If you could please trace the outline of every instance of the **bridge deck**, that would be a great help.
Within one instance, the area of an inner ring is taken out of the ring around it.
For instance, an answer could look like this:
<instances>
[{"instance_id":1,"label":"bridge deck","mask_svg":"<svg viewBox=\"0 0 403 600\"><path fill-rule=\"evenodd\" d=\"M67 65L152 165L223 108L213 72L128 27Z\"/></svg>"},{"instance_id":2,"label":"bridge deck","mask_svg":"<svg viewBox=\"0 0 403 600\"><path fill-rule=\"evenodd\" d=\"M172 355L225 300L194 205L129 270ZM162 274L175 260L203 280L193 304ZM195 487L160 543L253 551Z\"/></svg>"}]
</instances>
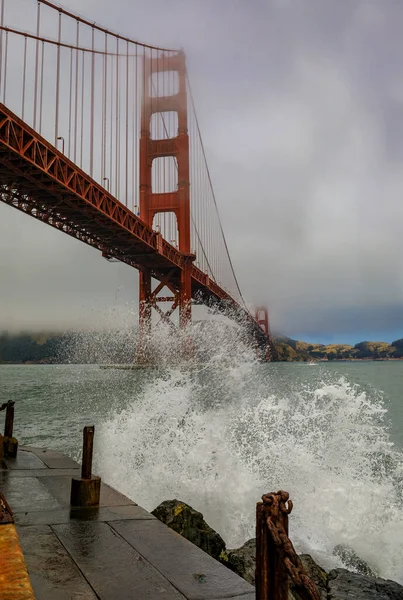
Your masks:
<instances>
[{"instance_id":1,"label":"bridge deck","mask_svg":"<svg viewBox=\"0 0 403 600\"><path fill-rule=\"evenodd\" d=\"M253 588L235 574L157 520L149 513L109 486L102 483L100 509L69 509L71 476L80 476L79 465L70 458L54 452L27 447L20 450L17 459L5 459L0 474L0 486L13 510L21 544L37 600L93 600L159 599L164 600L208 600L231 599L251 600L255 597Z\"/></svg>"},{"instance_id":2,"label":"bridge deck","mask_svg":"<svg viewBox=\"0 0 403 600\"><path fill-rule=\"evenodd\" d=\"M161 281L169 274L169 282L178 288L186 256L150 228L123 204L17 116L0 102L0 200L21 211L103 252L105 256L117 259L137 269L151 269L153 277ZM233 313L232 318L249 327L254 337L264 345L267 341L265 334L251 314L214 281L193 264L191 272L191 291L193 299L212 305L224 301Z\"/></svg>"}]
</instances>

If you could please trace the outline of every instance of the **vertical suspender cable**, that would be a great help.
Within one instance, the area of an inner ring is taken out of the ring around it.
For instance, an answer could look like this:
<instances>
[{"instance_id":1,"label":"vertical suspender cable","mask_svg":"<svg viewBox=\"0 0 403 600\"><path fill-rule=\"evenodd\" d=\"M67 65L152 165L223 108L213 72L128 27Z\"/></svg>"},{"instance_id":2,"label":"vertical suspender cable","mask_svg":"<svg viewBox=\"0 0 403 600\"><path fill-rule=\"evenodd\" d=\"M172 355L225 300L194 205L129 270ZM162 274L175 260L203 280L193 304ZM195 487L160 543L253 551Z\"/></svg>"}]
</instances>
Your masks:
<instances>
[{"instance_id":1,"label":"vertical suspender cable","mask_svg":"<svg viewBox=\"0 0 403 600\"><path fill-rule=\"evenodd\" d=\"M69 113L68 136L68 156L71 157L71 144L72 122L72 107L73 85L73 50L71 47L70 54L70 65L69 88Z\"/></svg>"},{"instance_id":2,"label":"vertical suspender cable","mask_svg":"<svg viewBox=\"0 0 403 600\"><path fill-rule=\"evenodd\" d=\"M113 179L112 181L113 167L113 125L114 121L113 116L113 101L114 97L113 93L113 89L114 71L113 73L114 66L114 62L111 56L111 66L110 89L110 141L109 164L109 175L108 180L109 182L108 191L112 192L112 187Z\"/></svg>"},{"instance_id":3,"label":"vertical suspender cable","mask_svg":"<svg viewBox=\"0 0 403 600\"><path fill-rule=\"evenodd\" d=\"M137 80L138 74L137 70L138 52L138 48L135 44L134 71L134 102L133 127L132 150L132 162L131 166L132 174L132 192L133 212L134 210L134 206L138 205L137 196L137 188L136 184L137 178L137 143L138 128L137 130L138 122L137 123L138 115L138 84ZM138 208L136 212L139 212Z\"/></svg>"},{"instance_id":4,"label":"vertical suspender cable","mask_svg":"<svg viewBox=\"0 0 403 600\"><path fill-rule=\"evenodd\" d=\"M152 115L155 106L154 79L154 52L152 48L150 51L150 56L149 83L152 83L149 87L150 100L150 110L146 113L147 119L146 127L149 131L150 138L152 136L151 127L151 120L148 120ZM156 193L163 191L160 187L160 181L159 177L160 171L160 159L158 157L152 161L152 172L151 193ZM156 219L156 223L159 227L160 231L162 230L161 214L159 212L153 219L152 228L154 224L154 218ZM157 74L157 87L158 85L158 72Z\"/></svg>"},{"instance_id":5,"label":"vertical suspender cable","mask_svg":"<svg viewBox=\"0 0 403 600\"><path fill-rule=\"evenodd\" d=\"M229 265L240 301L246 307L238 281L236 277L232 262L225 237L217 205L213 187L206 156L197 116L195 110L195 105L192 92L188 78L188 80L190 99L194 110L196 127L199 140L207 178L207 182L211 195L212 202L217 216L219 228Z\"/></svg>"},{"instance_id":6,"label":"vertical suspender cable","mask_svg":"<svg viewBox=\"0 0 403 600\"><path fill-rule=\"evenodd\" d=\"M4 72L4 78L3 99L3 103L6 104L6 98L7 78L7 73L8 53L8 31L6 31L5 44L5 51Z\"/></svg>"},{"instance_id":7,"label":"vertical suspender cable","mask_svg":"<svg viewBox=\"0 0 403 600\"><path fill-rule=\"evenodd\" d=\"M37 21L36 34L37 38L36 43L35 72L34 95L33 116L33 128L36 129L37 119L37 106L38 84L38 80L39 58L39 45L40 23L40 12L41 4L38 0L37 11Z\"/></svg>"},{"instance_id":8,"label":"vertical suspender cable","mask_svg":"<svg viewBox=\"0 0 403 600\"><path fill-rule=\"evenodd\" d=\"M27 37L25 37L24 40L24 56L23 77L22 98L22 120L24 120L25 112L25 100L26 84L26 80L27 58Z\"/></svg>"},{"instance_id":9,"label":"vertical suspender cable","mask_svg":"<svg viewBox=\"0 0 403 600\"><path fill-rule=\"evenodd\" d=\"M78 123L78 99L79 77L79 53L78 46L79 48L80 28L80 24L77 19L76 40L76 48L77 46L76 55L76 61L75 94L75 100L74 123L74 163L78 164L77 163L77 145Z\"/></svg>"},{"instance_id":10,"label":"vertical suspender cable","mask_svg":"<svg viewBox=\"0 0 403 600\"><path fill-rule=\"evenodd\" d=\"M93 26L92 29L92 48L91 71L91 103L90 126L90 176L93 177L94 153L94 118L95 84L95 55L94 51L95 47L95 31Z\"/></svg>"},{"instance_id":11,"label":"vertical suspender cable","mask_svg":"<svg viewBox=\"0 0 403 600\"><path fill-rule=\"evenodd\" d=\"M42 134L42 129L43 109L43 96L44 74L44 60L45 48L45 44L46 43L42 42L41 64L41 70L40 91L39 113L39 133Z\"/></svg>"},{"instance_id":12,"label":"vertical suspender cable","mask_svg":"<svg viewBox=\"0 0 403 600\"><path fill-rule=\"evenodd\" d=\"M201 239L203 234L202 227L202 194L201 173L201 169L199 157L199 147L197 143L197 139L194 134L195 128L194 124L194 120L192 117L193 137L194 155L194 159L197 170L197 183L196 181L197 189L196 187L197 199L194 201L197 202L198 208L198 215L197 226L200 231L200 235ZM207 270L207 263L206 265L204 254L203 256L203 271ZM200 244L199 245L200 248L199 253L202 253L202 248Z\"/></svg>"},{"instance_id":13,"label":"vertical suspender cable","mask_svg":"<svg viewBox=\"0 0 403 600\"><path fill-rule=\"evenodd\" d=\"M126 53L126 99L125 122L126 137L125 140L125 196L126 200L125 203L128 208L129 206L129 195L128 191L129 185L129 161L128 163L129 155L129 102L129 42L127 42Z\"/></svg>"},{"instance_id":14,"label":"vertical suspender cable","mask_svg":"<svg viewBox=\"0 0 403 600\"><path fill-rule=\"evenodd\" d=\"M151 104L149 113L147 115L151 120L147 122L147 126L150 130L150 136L152 136L151 128L152 116L157 109L156 104L158 100L159 84L158 57L154 55L155 51L151 48L150 65L151 65L150 72L151 90L149 90L151 98L150 99ZM159 157L153 161L154 172L152 184L152 193L164 192L161 181L161 164L164 159ZM166 236L165 225L165 212L163 216L160 212L156 217L156 222L159 226L160 230L164 232L163 235ZM156 72L156 87L155 89L154 75ZM158 136L158 125L156 128L156 136Z\"/></svg>"},{"instance_id":15,"label":"vertical suspender cable","mask_svg":"<svg viewBox=\"0 0 403 600\"><path fill-rule=\"evenodd\" d=\"M60 44L61 40L62 13L59 11L58 30L58 38L57 55L56 78L56 97L55 130L55 146L57 146L57 140L59 133L58 127L59 119L59 110L60 88L60 60L61 48Z\"/></svg>"},{"instance_id":16,"label":"vertical suspender cable","mask_svg":"<svg viewBox=\"0 0 403 600\"><path fill-rule=\"evenodd\" d=\"M163 177L166 192L175 191L175 169L175 158L173 157L163 159L163 166L164 170ZM162 61L162 79L163 85L162 96L172 95L172 91L170 88L170 80L174 75L174 73L165 70L165 57L163 54ZM178 245L179 243L179 236L176 230L176 227L172 212L171 212L166 215L167 227L169 238L175 240ZM168 120L168 125L165 127L161 137L168 139L169 137L169 117ZM165 212L164 214L164 220L165 218Z\"/></svg>"},{"instance_id":17,"label":"vertical suspender cable","mask_svg":"<svg viewBox=\"0 0 403 600\"><path fill-rule=\"evenodd\" d=\"M102 148L101 165L101 182L103 186L105 181L106 159L106 121L107 99L107 62L108 58L107 53L107 46L108 42L107 38L107 34L105 32L105 44L103 58L103 65L102 88L102 140L101 144Z\"/></svg>"},{"instance_id":18,"label":"vertical suspender cable","mask_svg":"<svg viewBox=\"0 0 403 600\"><path fill-rule=\"evenodd\" d=\"M83 168L83 153L84 131L84 120L85 112L84 108L85 88L85 53L86 52L82 51L82 69L81 92L81 123L80 146L80 167Z\"/></svg>"},{"instance_id":19,"label":"vertical suspender cable","mask_svg":"<svg viewBox=\"0 0 403 600\"><path fill-rule=\"evenodd\" d=\"M168 173L164 173L165 186L167 186L168 191L173 191L173 184L170 180L170 176L175 176L175 158L164 159L164 166L168 165ZM173 218L172 212L170 212L167 217L169 233L169 237L173 239L179 240L179 237L176 231L176 219ZM167 77L165 58L165 53L162 57L163 86L163 96L170 94L170 91L166 89ZM170 133L172 129L172 112L170 111L167 116L167 126L164 128L163 137L167 139L170 137Z\"/></svg>"},{"instance_id":20,"label":"vertical suspender cable","mask_svg":"<svg viewBox=\"0 0 403 600\"><path fill-rule=\"evenodd\" d=\"M120 143L119 134L119 40L120 39L116 38L117 45L116 54L116 96L115 101L116 117L115 124L116 128L115 135L116 150L115 159L115 195L118 199L119 193L119 175L120 171L119 166L119 141Z\"/></svg>"},{"instance_id":21,"label":"vertical suspender cable","mask_svg":"<svg viewBox=\"0 0 403 600\"><path fill-rule=\"evenodd\" d=\"M145 107L147 95L146 91L146 86L148 83L146 73L146 60L147 60L145 47L143 46L142 74L143 78L142 93L143 94L141 102L141 126L140 124L141 130L141 136L146 135L145 122ZM142 219L148 223L148 214L145 213L141 215ZM142 183L148 187L149 182L148 180ZM147 173L147 179L149 176L147 171ZM141 195L140 198L141 201Z\"/></svg>"},{"instance_id":22,"label":"vertical suspender cable","mask_svg":"<svg viewBox=\"0 0 403 600\"><path fill-rule=\"evenodd\" d=\"M1 91L2 79L2 73L3 51L3 31L1 28L0 33L0 89ZM4 0L1 0L0 19L0 23L3 28L4 25L4 12L5 8L4 4Z\"/></svg>"},{"instance_id":23,"label":"vertical suspender cable","mask_svg":"<svg viewBox=\"0 0 403 600\"><path fill-rule=\"evenodd\" d=\"M164 158L164 184L168 192L169 191L174 191L174 180L173 178L171 183L171 177L175 178L175 158ZM162 73L163 87L162 96L171 95L172 92L167 87L169 79L169 70L166 72L165 56L163 53L162 58ZM167 226L169 233L169 238L177 240L179 243L179 237L177 232L175 223L176 219L173 219L173 215L171 211L167 216ZM167 117L167 126L164 127L162 137L166 139L170 138L171 124L171 110Z\"/></svg>"},{"instance_id":24,"label":"vertical suspender cable","mask_svg":"<svg viewBox=\"0 0 403 600\"><path fill-rule=\"evenodd\" d=\"M162 158L163 170L163 184L166 192L177 191L174 184L175 180L175 157ZM170 81L174 74L169 71L165 71L165 57L163 54L162 61L162 73L161 77L162 81L162 96L172 95L172 92L170 88ZM179 236L176 230L175 222L172 217L172 212L168 213L164 213L164 226L167 230L170 239L175 240L178 245L179 243ZM167 139L169 136L169 118L168 120L168 129L166 126L164 132L161 126L162 133L161 137Z\"/></svg>"}]
</instances>

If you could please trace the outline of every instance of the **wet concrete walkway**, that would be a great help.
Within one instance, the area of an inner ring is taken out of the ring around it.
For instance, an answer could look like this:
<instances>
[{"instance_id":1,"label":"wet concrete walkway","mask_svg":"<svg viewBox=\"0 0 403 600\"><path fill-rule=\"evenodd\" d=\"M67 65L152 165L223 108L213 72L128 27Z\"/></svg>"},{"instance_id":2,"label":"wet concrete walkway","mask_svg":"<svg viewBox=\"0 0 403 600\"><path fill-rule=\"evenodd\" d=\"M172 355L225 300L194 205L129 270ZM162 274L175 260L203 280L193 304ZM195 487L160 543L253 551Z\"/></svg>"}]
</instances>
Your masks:
<instances>
[{"instance_id":1,"label":"wet concrete walkway","mask_svg":"<svg viewBox=\"0 0 403 600\"><path fill-rule=\"evenodd\" d=\"M26 447L20 449L16 459L5 459L0 472L0 487L13 511L24 556L37 600L141 600L146 599L177 600L181 599L196 600L253 600L255 596L252 586L185 539L171 530L129 499L102 482L100 507L96 509L70 509L71 477L80 477L79 465L71 459L53 451Z\"/></svg>"}]
</instances>

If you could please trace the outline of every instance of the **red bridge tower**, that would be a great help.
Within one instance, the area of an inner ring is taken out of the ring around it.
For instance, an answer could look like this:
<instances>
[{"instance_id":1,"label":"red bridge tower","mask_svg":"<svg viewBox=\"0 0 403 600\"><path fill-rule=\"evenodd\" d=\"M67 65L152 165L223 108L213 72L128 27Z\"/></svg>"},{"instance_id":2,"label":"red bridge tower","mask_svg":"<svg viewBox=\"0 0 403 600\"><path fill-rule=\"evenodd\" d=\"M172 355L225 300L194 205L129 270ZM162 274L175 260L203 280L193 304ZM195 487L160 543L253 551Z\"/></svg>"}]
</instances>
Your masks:
<instances>
[{"instance_id":1,"label":"red bridge tower","mask_svg":"<svg viewBox=\"0 0 403 600\"><path fill-rule=\"evenodd\" d=\"M179 307L179 323L182 328L187 326L191 321L191 268L195 257L190 250L190 180L188 123L185 56L183 52L172 54L164 54L157 57L145 57L143 65L144 73L141 119L140 160L140 217L148 226L153 227L154 216L159 213L170 212L175 214L179 236L179 250L185 255L180 277L171 270L165 272L155 273L151 268L140 270L139 301L139 359L145 358L147 340L151 332L151 316L153 307L159 314L162 320L167 321L173 325L170 319L171 314ZM175 191L154 192L152 188L152 167L154 159L172 157L176 160L178 175L178 185ZM161 139L152 139L151 130L151 121L154 113L177 112L178 129L176 137ZM154 74L165 73L177 73L178 91L174 94L158 96L153 94L152 78ZM162 302L171 302L170 308L164 312L158 305ZM163 297L157 295L167 287L173 296ZM152 291L152 276L157 277L161 283Z\"/></svg>"},{"instance_id":2,"label":"red bridge tower","mask_svg":"<svg viewBox=\"0 0 403 600\"><path fill-rule=\"evenodd\" d=\"M265 333L267 339L267 343L265 348L263 351L263 355L262 360L269 361L276 360L277 356L277 352L274 344L272 338L270 330L269 321L268 311L267 307L257 307L255 313L255 318L259 325Z\"/></svg>"}]
</instances>

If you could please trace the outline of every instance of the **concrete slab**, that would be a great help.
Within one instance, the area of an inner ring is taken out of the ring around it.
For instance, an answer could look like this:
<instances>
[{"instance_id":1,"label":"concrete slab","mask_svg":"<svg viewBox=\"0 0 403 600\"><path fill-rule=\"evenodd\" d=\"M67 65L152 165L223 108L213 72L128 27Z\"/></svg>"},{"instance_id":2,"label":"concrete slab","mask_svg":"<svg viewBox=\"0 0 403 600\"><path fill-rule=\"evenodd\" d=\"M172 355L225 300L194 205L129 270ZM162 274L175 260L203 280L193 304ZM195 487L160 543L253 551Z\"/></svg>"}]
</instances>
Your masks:
<instances>
[{"instance_id":1,"label":"concrete slab","mask_svg":"<svg viewBox=\"0 0 403 600\"><path fill-rule=\"evenodd\" d=\"M236 596L232 596L228 598L225 598L225 600L256 600L256 595L254 591L253 593L249 593L241 595ZM214 600L224 600L221 598L214 598L216 599L211 599Z\"/></svg>"},{"instance_id":2,"label":"concrete slab","mask_svg":"<svg viewBox=\"0 0 403 600\"><path fill-rule=\"evenodd\" d=\"M153 521L124 521L111 523L111 527L136 549L143 557L149 561L189 600L209 600L241 596L254 592L254 588L244 580L212 558L190 542L157 520Z\"/></svg>"},{"instance_id":3,"label":"concrete slab","mask_svg":"<svg viewBox=\"0 0 403 600\"><path fill-rule=\"evenodd\" d=\"M60 504L57 500L42 484L39 479L34 477L16 478L7 477L7 473L2 472L0 478L0 483L1 489L5 496L13 512L27 512L31 510L42 511L46 511L61 508Z\"/></svg>"},{"instance_id":4,"label":"concrete slab","mask_svg":"<svg viewBox=\"0 0 403 600\"><path fill-rule=\"evenodd\" d=\"M35 448L26 446L28 447L22 447L22 450L25 450L24 454L28 452L34 455L42 461L48 468L53 469L55 468L60 469L74 469L79 467L80 465L75 461L69 457L62 454L54 450L45 448Z\"/></svg>"},{"instance_id":5,"label":"concrete slab","mask_svg":"<svg viewBox=\"0 0 403 600\"><path fill-rule=\"evenodd\" d=\"M35 454L28 452L18 452L17 457L15 458L3 458L3 461L7 469L13 470L18 469L24 470L31 469L45 469L47 468L46 464L38 458Z\"/></svg>"},{"instance_id":6,"label":"concrete slab","mask_svg":"<svg viewBox=\"0 0 403 600\"><path fill-rule=\"evenodd\" d=\"M81 469L50 469L45 466L45 468L39 469L15 469L6 471L9 477L28 477L26 476L35 477L65 476L70 477L81 477Z\"/></svg>"},{"instance_id":7,"label":"concrete slab","mask_svg":"<svg viewBox=\"0 0 403 600\"><path fill-rule=\"evenodd\" d=\"M67 523L71 520L84 520L89 521L112 522L117 520L136 519L142 519L153 520L155 517L137 505L126 505L128 506L107 507L80 509L76 509L64 508L56 510L44 511L18 512L14 513L15 523L20 526L45 525L53 525Z\"/></svg>"},{"instance_id":8,"label":"concrete slab","mask_svg":"<svg viewBox=\"0 0 403 600\"><path fill-rule=\"evenodd\" d=\"M141 600L145 599L180 600L184 598L156 569L105 523L80 522L76 521L63 525L55 525L53 529L58 537L99 597L103 600Z\"/></svg>"},{"instance_id":9,"label":"concrete slab","mask_svg":"<svg viewBox=\"0 0 403 600\"><path fill-rule=\"evenodd\" d=\"M41 483L58 501L63 506L70 506L71 481L71 477L63 476L47 476L39 478ZM102 482L101 485L101 489L100 506L112 506L133 505L135 503L119 492Z\"/></svg>"},{"instance_id":10,"label":"concrete slab","mask_svg":"<svg viewBox=\"0 0 403 600\"><path fill-rule=\"evenodd\" d=\"M21 545L35 595L36 600L96 600L97 596L50 527L45 526L37 527L19 527L18 532Z\"/></svg>"},{"instance_id":11,"label":"concrete slab","mask_svg":"<svg viewBox=\"0 0 403 600\"><path fill-rule=\"evenodd\" d=\"M52 451L45 457L47 451L30 449L26 451L19 449L19 461L0 471L0 486L13 510L21 542L37 600L155 600L254 600L254 588L201 550L171 530L129 499L104 483L101 489L101 507L88 509L71 509L70 504L71 477L80 475L80 469L71 467L72 460Z\"/></svg>"}]
</instances>

